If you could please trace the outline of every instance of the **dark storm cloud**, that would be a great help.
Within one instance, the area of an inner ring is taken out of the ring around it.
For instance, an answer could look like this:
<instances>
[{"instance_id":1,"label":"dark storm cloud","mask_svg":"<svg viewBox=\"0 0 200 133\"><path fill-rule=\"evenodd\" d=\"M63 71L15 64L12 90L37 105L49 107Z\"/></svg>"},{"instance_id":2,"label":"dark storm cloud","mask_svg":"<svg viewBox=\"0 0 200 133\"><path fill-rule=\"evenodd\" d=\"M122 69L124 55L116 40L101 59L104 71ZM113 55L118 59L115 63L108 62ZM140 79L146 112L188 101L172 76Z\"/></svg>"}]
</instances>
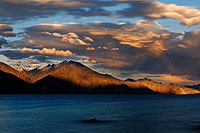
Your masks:
<instances>
[{"instance_id":1,"label":"dark storm cloud","mask_svg":"<svg viewBox=\"0 0 200 133\"><path fill-rule=\"evenodd\" d=\"M1 45L6 44L7 44L9 43L5 40L6 39L0 38L0 47L1 49Z\"/></svg>"},{"instance_id":2,"label":"dark storm cloud","mask_svg":"<svg viewBox=\"0 0 200 133\"><path fill-rule=\"evenodd\" d=\"M124 16L129 17L139 17L144 16L144 17L148 15L146 14L151 14L155 13L160 12L161 9L157 10L153 9L155 8L155 4L154 6L153 1L149 0L151 1L125 1L130 4L130 7L125 9L121 11L118 11L118 13Z\"/></svg>"},{"instance_id":3,"label":"dark storm cloud","mask_svg":"<svg viewBox=\"0 0 200 133\"><path fill-rule=\"evenodd\" d=\"M92 8L87 10L83 9L73 10L67 12L69 13L67 14L72 15L76 17L85 17L100 16L108 16L108 17L112 16L112 13L109 11L105 10L100 7L94 7Z\"/></svg>"},{"instance_id":4,"label":"dark storm cloud","mask_svg":"<svg viewBox=\"0 0 200 133\"><path fill-rule=\"evenodd\" d=\"M58 1L52 0L1 0L0 3L0 20L5 23L14 23L15 21L22 20L31 19L36 17L40 17L42 18L47 17L61 13L65 13L69 15L73 15L77 17L100 16L110 16L111 14L110 12L103 9L102 7L111 6L115 5L115 3L97 0L93 1L89 0L81 0L83 1L75 0L62 0Z\"/></svg>"},{"instance_id":5,"label":"dark storm cloud","mask_svg":"<svg viewBox=\"0 0 200 133\"><path fill-rule=\"evenodd\" d=\"M9 58L10 59L15 60L13 59L18 59L27 58L31 56L31 55L26 54L22 54L16 51L6 50L4 51L0 51L0 54L5 56Z\"/></svg>"},{"instance_id":6,"label":"dark storm cloud","mask_svg":"<svg viewBox=\"0 0 200 133\"><path fill-rule=\"evenodd\" d=\"M196 25L200 24L200 10L191 7L185 6L179 6L175 4L167 4L163 3L153 0L112 0L108 1L96 0L81 0L83 1L77 0L0 0L0 22L7 23L14 23L19 21L23 21L28 19L39 18L44 18L58 14L71 15L75 17L89 17L94 16L119 17L123 18L126 17L131 18L135 17L152 18L154 19L169 18L177 20L180 20L182 25ZM105 7L109 7L120 6L120 4L127 4L128 7L124 9L119 9L117 12L115 8L112 8L115 10L106 10Z\"/></svg>"}]
</instances>

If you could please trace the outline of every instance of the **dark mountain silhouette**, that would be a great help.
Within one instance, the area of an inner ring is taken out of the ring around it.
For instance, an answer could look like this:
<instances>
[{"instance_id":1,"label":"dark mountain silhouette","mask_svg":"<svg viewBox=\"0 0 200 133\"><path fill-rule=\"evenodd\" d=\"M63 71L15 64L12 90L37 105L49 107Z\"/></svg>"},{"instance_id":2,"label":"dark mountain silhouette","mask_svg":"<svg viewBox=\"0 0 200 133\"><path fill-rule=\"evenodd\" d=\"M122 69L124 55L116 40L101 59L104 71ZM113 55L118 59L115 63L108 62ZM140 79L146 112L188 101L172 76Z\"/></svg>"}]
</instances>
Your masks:
<instances>
[{"instance_id":1,"label":"dark mountain silhouette","mask_svg":"<svg viewBox=\"0 0 200 133\"><path fill-rule=\"evenodd\" d=\"M200 84L196 84L198 85L188 86L190 85L188 85L184 87L192 88L198 90L200 90Z\"/></svg>"},{"instance_id":2,"label":"dark mountain silhouette","mask_svg":"<svg viewBox=\"0 0 200 133\"><path fill-rule=\"evenodd\" d=\"M102 94L106 93L107 94L155 94L159 93L164 94L195 94L200 93L200 91L189 88L176 85L166 85L147 79L140 80L134 81L133 80L125 81L112 77L111 75L99 73L78 62L70 61L65 61L58 64L51 64L46 66L42 68L38 68L28 71L24 72L20 72L3 63L0 63L0 82L4 84L0 86L0 92L3 93L63 93L78 93L82 94L83 93Z\"/></svg>"},{"instance_id":3,"label":"dark mountain silhouette","mask_svg":"<svg viewBox=\"0 0 200 133\"><path fill-rule=\"evenodd\" d=\"M27 82L31 82L31 79L25 74L17 70L16 70L13 68L4 63L0 62L0 70L6 73L9 73L16 76L21 79L22 79Z\"/></svg>"},{"instance_id":4,"label":"dark mountain silhouette","mask_svg":"<svg viewBox=\"0 0 200 133\"><path fill-rule=\"evenodd\" d=\"M123 81L128 81L133 82L136 80L129 78Z\"/></svg>"},{"instance_id":5,"label":"dark mountain silhouette","mask_svg":"<svg viewBox=\"0 0 200 133\"><path fill-rule=\"evenodd\" d=\"M29 87L31 87L29 83L27 83L23 80L14 75L10 74L11 73L6 73L2 71L0 71L0 84L1 82L0 89L0 93L25 93L31 90L28 89L32 89Z\"/></svg>"}]
</instances>

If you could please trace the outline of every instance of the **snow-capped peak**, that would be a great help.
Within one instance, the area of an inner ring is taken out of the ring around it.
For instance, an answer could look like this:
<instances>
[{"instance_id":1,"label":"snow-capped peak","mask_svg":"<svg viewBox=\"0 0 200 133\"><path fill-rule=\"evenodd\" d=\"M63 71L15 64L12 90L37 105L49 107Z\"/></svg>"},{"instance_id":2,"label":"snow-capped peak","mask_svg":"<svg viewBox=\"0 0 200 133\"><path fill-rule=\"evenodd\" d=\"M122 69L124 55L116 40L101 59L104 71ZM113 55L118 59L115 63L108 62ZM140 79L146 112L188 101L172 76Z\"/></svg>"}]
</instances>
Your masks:
<instances>
[{"instance_id":1,"label":"snow-capped peak","mask_svg":"<svg viewBox=\"0 0 200 133\"><path fill-rule=\"evenodd\" d=\"M22 66L18 64L16 65L12 65L11 67L19 71L28 71L32 69L32 67L30 66Z\"/></svg>"}]
</instances>

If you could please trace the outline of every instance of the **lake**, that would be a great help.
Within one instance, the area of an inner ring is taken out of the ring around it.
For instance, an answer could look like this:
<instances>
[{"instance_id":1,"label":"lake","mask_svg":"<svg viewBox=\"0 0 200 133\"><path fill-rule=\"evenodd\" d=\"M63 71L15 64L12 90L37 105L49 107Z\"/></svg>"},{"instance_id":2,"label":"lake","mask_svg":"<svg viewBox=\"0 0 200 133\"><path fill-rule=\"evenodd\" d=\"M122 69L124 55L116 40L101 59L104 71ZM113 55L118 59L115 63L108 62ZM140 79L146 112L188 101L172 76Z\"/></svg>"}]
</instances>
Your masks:
<instances>
[{"instance_id":1,"label":"lake","mask_svg":"<svg viewBox=\"0 0 200 133\"><path fill-rule=\"evenodd\" d=\"M134 133L200 133L200 95L187 95L183 96L171 95L74 95L68 94L70 95L0 95L0 132L5 133L72 133ZM94 118L98 119L96 123L86 121Z\"/></svg>"}]
</instances>

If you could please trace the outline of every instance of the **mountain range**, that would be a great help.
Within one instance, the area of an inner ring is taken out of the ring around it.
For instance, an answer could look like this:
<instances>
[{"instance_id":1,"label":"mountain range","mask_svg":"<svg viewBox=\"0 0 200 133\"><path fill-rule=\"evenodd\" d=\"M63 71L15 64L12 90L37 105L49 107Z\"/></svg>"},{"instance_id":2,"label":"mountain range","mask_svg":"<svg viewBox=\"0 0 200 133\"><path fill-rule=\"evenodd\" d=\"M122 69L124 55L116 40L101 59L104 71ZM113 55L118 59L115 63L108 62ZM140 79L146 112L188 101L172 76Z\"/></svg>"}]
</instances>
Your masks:
<instances>
[{"instance_id":1,"label":"mountain range","mask_svg":"<svg viewBox=\"0 0 200 133\"><path fill-rule=\"evenodd\" d=\"M78 62L72 61L64 61L58 64L50 64L44 67L37 67L30 70L29 67L25 67L18 65L10 66L4 63L0 63L0 82L1 84L0 89L0 93L10 93L14 94L19 93L31 93L37 94L41 93L52 94L68 93L79 94L199 94L200 92L199 90L194 89L173 84L167 85L148 79L144 79L138 80L128 79L124 81L107 74L101 74Z\"/></svg>"},{"instance_id":2,"label":"mountain range","mask_svg":"<svg viewBox=\"0 0 200 133\"><path fill-rule=\"evenodd\" d=\"M185 87L192 88L198 90L200 90L200 84L196 84L198 85L194 85L190 86L190 85L185 86Z\"/></svg>"}]
</instances>

